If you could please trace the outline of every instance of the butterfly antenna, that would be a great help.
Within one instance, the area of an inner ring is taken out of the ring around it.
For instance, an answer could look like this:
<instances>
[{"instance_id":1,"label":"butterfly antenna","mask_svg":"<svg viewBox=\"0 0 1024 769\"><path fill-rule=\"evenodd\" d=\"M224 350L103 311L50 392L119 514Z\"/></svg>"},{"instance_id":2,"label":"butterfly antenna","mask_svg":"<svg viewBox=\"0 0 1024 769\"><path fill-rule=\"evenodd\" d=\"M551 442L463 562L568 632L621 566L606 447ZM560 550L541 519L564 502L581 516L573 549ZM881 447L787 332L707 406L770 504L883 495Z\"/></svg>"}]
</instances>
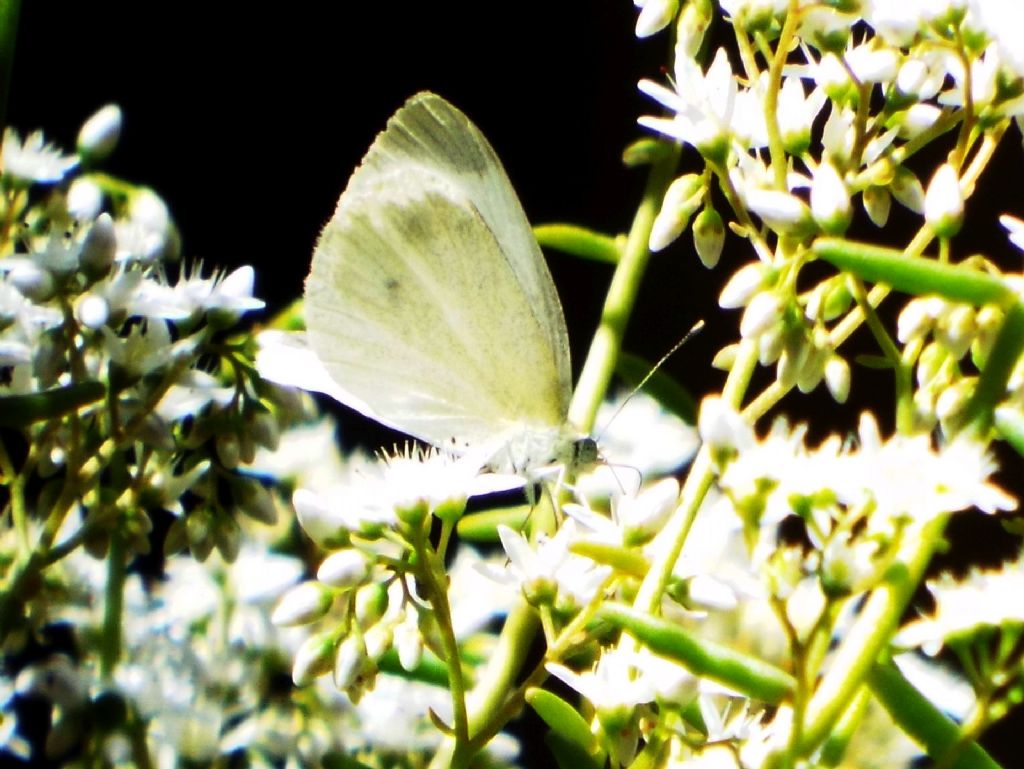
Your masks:
<instances>
[{"instance_id":1,"label":"butterfly antenna","mask_svg":"<svg viewBox=\"0 0 1024 769\"><path fill-rule=\"evenodd\" d=\"M623 401L615 412L605 425L605 430L614 421L637 393L641 391L648 382L667 360L698 332L702 329L705 324L703 320L698 320L684 336L678 341L657 361Z\"/></svg>"}]
</instances>

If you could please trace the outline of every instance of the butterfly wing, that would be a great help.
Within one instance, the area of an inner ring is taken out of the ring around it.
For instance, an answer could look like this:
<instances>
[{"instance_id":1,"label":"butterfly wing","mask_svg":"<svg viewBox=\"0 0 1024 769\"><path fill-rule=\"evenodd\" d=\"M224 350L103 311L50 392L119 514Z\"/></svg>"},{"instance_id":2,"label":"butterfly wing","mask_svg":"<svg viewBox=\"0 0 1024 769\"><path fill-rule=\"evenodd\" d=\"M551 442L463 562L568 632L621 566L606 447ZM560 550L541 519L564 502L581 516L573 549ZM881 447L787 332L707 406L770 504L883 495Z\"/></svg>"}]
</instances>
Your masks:
<instances>
[{"instance_id":1,"label":"butterfly wing","mask_svg":"<svg viewBox=\"0 0 1024 769\"><path fill-rule=\"evenodd\" d=\"M567 334L557 294L524 213L492 148L476 127L459 111L434 94L419 94L396 113L354 173L316 247L306 287L306 319L310 346L347 396L343 402L378 421L435 444L482 444L515 426L555 429L564 423L570 390Z\"/></svg>"}]
</instances>

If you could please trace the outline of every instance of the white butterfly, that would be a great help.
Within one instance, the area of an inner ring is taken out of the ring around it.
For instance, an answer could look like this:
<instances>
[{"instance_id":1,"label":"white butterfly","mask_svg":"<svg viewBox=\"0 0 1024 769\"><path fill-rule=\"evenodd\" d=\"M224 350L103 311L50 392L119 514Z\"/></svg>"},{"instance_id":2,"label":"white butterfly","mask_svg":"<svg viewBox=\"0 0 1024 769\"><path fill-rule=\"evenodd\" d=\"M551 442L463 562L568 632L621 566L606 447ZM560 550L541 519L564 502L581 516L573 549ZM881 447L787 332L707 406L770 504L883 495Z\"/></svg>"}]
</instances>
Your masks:
<instances>
[{"instance_id":1,"label":"white butterfly","mask_svg":"<svg viewBox=\"0 0 1024 769\"><path fill-rule=\"evenodd\" d=\"M435 445L460 452L480 452L481 465L520 471L552 463L591 462L596 459L596 444L565 425L572 386L567 331L554 285L522 208L491 145L463 113L435 94L421 93L411 98L389 121L350 180L316 246L304 296L308 342L335 385L331 392L342 402L372 419Z\"/></svg>"}]
</instances>

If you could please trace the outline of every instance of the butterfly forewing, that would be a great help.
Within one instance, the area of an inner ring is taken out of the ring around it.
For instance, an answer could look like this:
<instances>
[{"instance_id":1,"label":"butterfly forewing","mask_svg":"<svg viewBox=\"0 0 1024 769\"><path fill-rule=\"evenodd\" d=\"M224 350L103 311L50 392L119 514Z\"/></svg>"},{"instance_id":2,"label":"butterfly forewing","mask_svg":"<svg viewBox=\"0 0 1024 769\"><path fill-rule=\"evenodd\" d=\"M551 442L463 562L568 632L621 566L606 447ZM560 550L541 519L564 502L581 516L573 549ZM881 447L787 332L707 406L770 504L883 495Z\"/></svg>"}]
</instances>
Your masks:
<instances>
[{"instance_id":1,"label":"butterfly forewing","mask_svg":"<svg viewBox=\"0 0 1024 769\"><path fill-rule=\"evenodd\" d=\"M439 445L483 444L513 429L553 429L564 424L570 381L565 325L554 287L524 214L491 147L464 115L439 97L423 94L413 98L393 117L351 179L317 245L306 289L306 316L310 346L349 397L345 403L390 426Z\"/></svg>"}]
</instances>

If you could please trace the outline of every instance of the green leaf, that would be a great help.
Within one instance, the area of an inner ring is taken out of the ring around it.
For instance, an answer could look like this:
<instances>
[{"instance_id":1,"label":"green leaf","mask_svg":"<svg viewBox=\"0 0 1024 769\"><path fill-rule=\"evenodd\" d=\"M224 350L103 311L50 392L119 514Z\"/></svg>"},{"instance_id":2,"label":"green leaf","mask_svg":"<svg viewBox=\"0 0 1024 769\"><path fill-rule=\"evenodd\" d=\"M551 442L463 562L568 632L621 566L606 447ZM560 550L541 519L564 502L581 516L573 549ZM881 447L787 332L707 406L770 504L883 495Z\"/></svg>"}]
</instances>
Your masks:
<instances>
[{"instance_id":1,"label":"green leaf","mask_svg":"<svg viewBox=\"0 0 1024 769\"><path fill-rule=\"evenodd\" d=\"M1004 306L1015 298L1014 292L999 278L961 265L941 263L931 259L909 256L898 250L858 242L822 237L813 244L815 255L867 281L886 284L899 291L915 295L935 294L951 300L967 302L977 306L994 303Z\"/></svg>"},{"instance_id":2,"label":"green leaf","mask_svg":"<svg viewBox=\"0 0 1024 769\"><path fill-rule=\"evenodd\" d=\"M475 542L499 542L497 530L498 524L503 524L517 531L522 530L529 518L531 510L530 505L517 505L517 506L495 509L464 515L456 525L456 530L460 538Z\"/></svg>"},{"instance_id":3,"label":"green leaf","mask_svg":"<svg viewBox=\"0 0 1024 769\"><path fill-rule=\"evenodd\" d=\"M858 365L877 370L890 370L894 368L893 361L882 355L865 354L855 356L854 360Z\"/></svg>"},{"instance_id":4,"label":"green leaf","mask_svg":"<svg viewBox=\"0 0 1024 769\"><path fill-rule=\"evenodd\" d=\"M613 237L575 225L556 223L534 226L533 232L541 246L555 249L571 255L598 262L617 264L621 256L621 252L625 242L624 236Z\"/></svg>"},{"instance_id":5,"label":"green leaf","mask_svg":"<svg viewBox=\"0 0 1024 769\"><path fill-rule=\"evenodd\" d=\"M106 390L103 384L97 381L88 381L38 393L0 396L0 426L11 427L25 427L33 423L63 416L100 399L105 395Z\"/></svg>"},{"instance_id":6,"label":"green leaf","mask_svg":"<svg viewBox=\"0 0 1024 769\"><path fill-rule=\"evenodd\" d=\"M602 769L604 762L603 757L599 760L591 756L576 743L569 740L555 731L548 731L544 738L545 743L552 754L559 769Z\"/></svg>"},{"instance_id":7,"label":"green leaf","mask_svg":"<svg viewBox=\"0 0 1024 769\"><path fill-rule=\"evenodd\" d=\"M597 737L592 733L589 724L572 705L556 695L542 688L532 687L525 692L525 700L553 731L570 743L575 745L593 760L599 755L600 747Z\"/></svg>"},{"instance_id":8,"label":"green leaf","mask_svg":"<svg viewBox=\"0 0 1024 769\"><path fill-rule=\"evenodd\" d=\"M627 146L622 155L623 164L629 167L638 167L644 165L652 165L667 159L673 150L672 146L669 142L647 137L636 140Z\"/></svg>"},{"instance_id":9,"label":"green leaf","mask_svg":"<svg viewBox=\"0 0 1024 769\"><path fill-rule=\"evenodd\" d=\"M621 352L616 365L616 373L631 386L635 387L650 373L650 378L643 387L644 392L652 396L667 410L677 415L691 425L695 424L697 410L695 401L690 392L669 375L660 369L652 373L653 364L641 357L627 352Z\"/></svg>"},{"instance_id":10,"label":"green leaf","mask_svg":"<svg viewBox=\"0 0 1024 769\"><path fill-rule=\"evenodd\" d=\"M896 723L904 732L925 749L930 757L953 769L1001 769L1000 765L979 745L973 741L961 742L961 733L958 726L944 715L907 680L895 665L891 663L877 664L869 671L866 681L872 692ZM949 762L950 753L957 749L957 755Z\"/></svg>"},{"instance_id":11,"label":"green leaf","mask_svg":"<svg viewBox=\"0 0 1024 769\"><path fill-rule=\"evenodd\" d=\"M677 625L622 604L606 603L597 612L598 618L609 622L627 631L652 650L677 661L693 674L719 682L748 696L769 703L778 703L791 693L795 685L792 676L769 664L721 645L695 637Z\"/></svg>"},{"instance_id":12,"label":"green leaf","mask_svg":"<svg viewBox=\"0 0 1024 769\"><path fill-rule=\"evenodd\" d=\"M579 540L571 543L568 549L573 553L588 558L596 563L610 566L618 572L641 579L646 575L650 567L650 562L636 550L594 541Z\"/></svg>"},{"instance_id":13,"label":"green leaf","mask_svg":"<svg viewBox=\"0 0 1024 769\"><path fill-rule=\"evenodd\" d=\"M438 686L447 687L449 682L447 667L441 659L428 650L425 650L418 665L411 671L405 670L400 663L397 650L392 647L383 654L378 662L379 669L383 672L410 680L418 681Z\"/></svg>"}]
</instances>

